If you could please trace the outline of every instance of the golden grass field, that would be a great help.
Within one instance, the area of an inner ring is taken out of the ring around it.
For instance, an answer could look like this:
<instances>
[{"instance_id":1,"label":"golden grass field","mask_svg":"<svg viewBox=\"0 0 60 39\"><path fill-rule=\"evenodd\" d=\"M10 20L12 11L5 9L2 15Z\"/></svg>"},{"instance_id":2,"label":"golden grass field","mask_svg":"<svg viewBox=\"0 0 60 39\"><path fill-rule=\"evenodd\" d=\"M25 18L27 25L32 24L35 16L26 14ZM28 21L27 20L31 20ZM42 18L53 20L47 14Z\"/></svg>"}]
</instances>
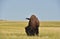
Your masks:
<instances>
[{"instance_id":1,"label":"golden grass field","mask_svg":"<svg viewBox=\"0 0 60 39\"><path fill-rule=\"evenodd\" d=\"M28 22L22 21L0 21L0 39L60 39L60 22L54 21L52 21L40 22L39 32L39 36L27 36L25 32L25 27L27 26Z\"/></svg>"}]
</instances>

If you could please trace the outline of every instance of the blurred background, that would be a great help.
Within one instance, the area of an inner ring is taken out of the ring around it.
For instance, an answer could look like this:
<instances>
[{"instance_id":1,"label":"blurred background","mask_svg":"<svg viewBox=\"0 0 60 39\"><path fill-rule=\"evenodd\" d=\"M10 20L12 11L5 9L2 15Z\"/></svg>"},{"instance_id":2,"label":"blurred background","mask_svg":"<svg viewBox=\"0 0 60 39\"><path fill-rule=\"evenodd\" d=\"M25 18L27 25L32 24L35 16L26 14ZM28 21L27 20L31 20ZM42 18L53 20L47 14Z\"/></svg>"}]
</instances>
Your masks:
<instances>
[{"instance_id":1,"label":"blurred background","mask_svg":"<svg viewBox=\"0 0 60 39\"><path fill-rule=\"evenodd\" d=\"M40 19L38 20L45 21L59 21L60 19L60 0L0 0L0 19L3 20L23 20L21 21L27 20L24 18L29 17L33 14L34 14Z\"/></svg>"}]
</instances>

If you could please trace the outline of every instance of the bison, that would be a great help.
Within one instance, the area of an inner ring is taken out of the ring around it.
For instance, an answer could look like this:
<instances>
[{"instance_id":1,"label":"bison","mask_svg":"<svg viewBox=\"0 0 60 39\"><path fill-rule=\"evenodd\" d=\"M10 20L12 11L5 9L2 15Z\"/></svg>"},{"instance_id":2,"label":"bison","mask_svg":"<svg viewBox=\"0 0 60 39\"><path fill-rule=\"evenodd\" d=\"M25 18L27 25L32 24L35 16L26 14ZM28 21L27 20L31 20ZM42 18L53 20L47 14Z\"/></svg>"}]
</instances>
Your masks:
<instances>
[{"instance_id":1,"label":"bison","mask_svg":"<svg viewBox=\"0 0 60 39\"><path fill-rule=\"evenodd\" d=\"M25 18L29 20L28 26L26 28L25 26L25 31L27 35L37 35L38 37L39 31L39 22L38 18L34 15L33 15L29 18Z\"/></svg>"}]
</instances>

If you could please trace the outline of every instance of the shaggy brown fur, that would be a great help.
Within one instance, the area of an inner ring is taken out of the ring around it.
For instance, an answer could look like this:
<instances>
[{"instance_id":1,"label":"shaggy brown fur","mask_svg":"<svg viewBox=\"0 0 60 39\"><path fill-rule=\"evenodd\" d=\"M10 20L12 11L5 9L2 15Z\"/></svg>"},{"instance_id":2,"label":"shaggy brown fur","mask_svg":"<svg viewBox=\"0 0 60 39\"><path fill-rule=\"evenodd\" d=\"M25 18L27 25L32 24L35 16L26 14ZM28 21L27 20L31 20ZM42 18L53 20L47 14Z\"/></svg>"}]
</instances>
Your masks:
<instances>
[{"instance_id":1,"label":"shaggy brown fur","mask_svg":"<svg viewBox=\"0 0 60 39\"><path fill-rule=\"evenodd\" d=\"M38 35L39 33L39 28L38 30L39 25L39 21L37 17L34 15L33 15L29 18L25 18L29 20L28 26L24 29L26 29L26 34L28 31L29 33L27 34L32 35L36 35L34 34ZM27 30L27 28L28 28L28 29ZM29 31L30 31L31 32L29 32Z\"/></svg>"},{"instance_id":2,"label":"shaggy brown fur","mask_svg":"<svg viewBox=\"0 0 60 39\"><path fill-rule=\"evenodd\" d=\"M39 27L39 22L38 18L34 15L33 14L30 18L29 23L28 25L34 28Z\"/></svg>"}]
</instances>

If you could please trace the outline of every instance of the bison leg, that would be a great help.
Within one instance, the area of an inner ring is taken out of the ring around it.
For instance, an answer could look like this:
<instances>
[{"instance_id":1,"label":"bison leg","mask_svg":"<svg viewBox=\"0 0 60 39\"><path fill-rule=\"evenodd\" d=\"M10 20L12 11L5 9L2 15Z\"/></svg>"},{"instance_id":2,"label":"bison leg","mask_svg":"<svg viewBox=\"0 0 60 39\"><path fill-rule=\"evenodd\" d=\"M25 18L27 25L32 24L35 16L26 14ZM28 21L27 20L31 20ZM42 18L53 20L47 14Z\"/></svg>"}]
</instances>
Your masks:
<instances>
[{"instance_id":1,"label":"bison leg","mask_svg":"<svg viewBox=\"0 0 60 39\"><path fill-rule=\"evenodd\" d=\"M37 27L35 32L38 37L39 31L38 27Z\"/></svg>"},{"instance_id":2,"label":"bison leg","mask_svg":"<svg viewBox=\"0 0 60 39\"><path fill-rule=\"evenodd\" d=\"M25 26L25 31L28 36L31 35L31 28L32 27L28 26L26 28Z\"/></svg>"},{"instance_id":3,"label":"bison leg","mask_svg":"<svg viewBox=\"0 0 60 39\"><path fill-rule=\"evenodd\" d=\"M29 26L25 27L25 31L27 35L29 35L28 30L29 30L28 27Z\"/></svg>"}]
</instances>

